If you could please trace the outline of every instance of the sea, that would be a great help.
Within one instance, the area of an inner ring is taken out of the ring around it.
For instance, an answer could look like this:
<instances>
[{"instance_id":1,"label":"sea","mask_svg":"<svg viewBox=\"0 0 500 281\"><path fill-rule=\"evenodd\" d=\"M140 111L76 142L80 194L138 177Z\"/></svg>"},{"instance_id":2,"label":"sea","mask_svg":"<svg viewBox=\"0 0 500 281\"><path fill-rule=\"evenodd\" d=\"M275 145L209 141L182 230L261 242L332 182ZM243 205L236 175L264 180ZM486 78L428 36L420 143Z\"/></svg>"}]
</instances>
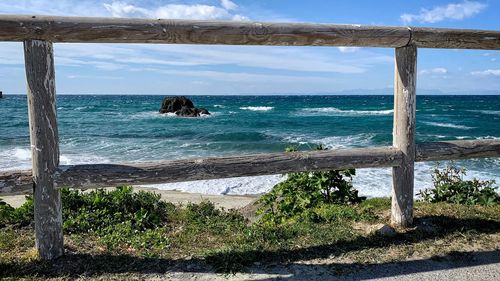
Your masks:
<instances>
[{"instance_id":1,"label":"sea","mask_svg":"<svg viewBox=\"0 0 500 281\"><path fill-rule=\"evenodd\" d=\"M290 145L297 146L301 150L310 150L319 145L334 149L392 145L393 108L393 95L315 95L293 96L189 96L197 107L205 107L213 114L197 118L183 118L170 114L158 114L163 95L88 95L57 95L57 109L61 156L60 161L62 165L157 160L166 160L276 152L282 152ZM418 95L417 100L417 142L484 139L500 138L500 95L481 96L475 95ZM0 171L27 169L31 166L26 95L5 95L0 101ZM157 188L209 194L255 195L267 192L277 183L285 179L287 175L267 175L261 176L161 184L151 186ZM363 195L370 197L390 196L391 188L391 168L357 169L352 185ZM454 163L467 169L467 178L492 179L500 183L500 158L458 160ZM438 164L442 167L449 162L417 162L415 169L415 193L422 189L432 187L432 171Z\"/></svg>"}]
</instances>

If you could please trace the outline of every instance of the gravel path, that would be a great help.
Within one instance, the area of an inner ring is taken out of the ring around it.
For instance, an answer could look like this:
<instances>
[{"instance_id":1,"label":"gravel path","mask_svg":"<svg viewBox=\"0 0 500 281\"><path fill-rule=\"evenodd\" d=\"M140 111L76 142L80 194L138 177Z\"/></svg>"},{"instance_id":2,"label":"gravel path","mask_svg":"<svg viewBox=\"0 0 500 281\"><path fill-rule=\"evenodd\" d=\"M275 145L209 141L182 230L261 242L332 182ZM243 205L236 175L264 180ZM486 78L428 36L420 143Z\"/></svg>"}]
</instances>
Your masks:
<instances>
[{"instance_id":1,"label":"gravel path","mask_svg":"<svg viewBox=\"0 0 500 281\"><path fill-rule=\"evenodd\" d=\"M248 273L239 273L232 275L224 275L212 273L206 268L193 266L186 268L173 270L163 274L142 275L140 279L151 280L211 280L215 281L222 280L232 281L249 280L305 280L309 281L322 280L396 280L400 281L453 280L500 280L500 250L476 253L461 253L441 258L422 260L416 260L394 263L363 266L354 264L332 264L330 260L315 260L284 265L256 265L248 269Z\"/></svg>"}]
</instances>

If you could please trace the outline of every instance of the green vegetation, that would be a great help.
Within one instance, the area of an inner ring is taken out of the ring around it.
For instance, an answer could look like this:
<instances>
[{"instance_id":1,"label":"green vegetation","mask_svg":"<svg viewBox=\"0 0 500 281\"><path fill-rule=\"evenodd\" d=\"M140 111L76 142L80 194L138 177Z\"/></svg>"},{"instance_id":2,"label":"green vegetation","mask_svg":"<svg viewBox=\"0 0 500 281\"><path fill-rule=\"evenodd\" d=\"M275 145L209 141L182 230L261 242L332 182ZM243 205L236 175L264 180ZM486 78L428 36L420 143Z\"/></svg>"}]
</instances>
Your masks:
<instances>
[{"instance_id":1,"label":"green vegetation","mask_svg":"<svg viewBox=\"0 0 500 281\"><path fill-rule=\"evenodd\" d=\"M4 202L0 198L0 227L4 226L7 224L16 224L20 226L24 226L28 225L33 221L34 213L33 201L32 196L26 196L26 202L19 208L14 208Z\"/></svg>"},{"instance_id":2,"label":"green vegetation","mask_svg":"<svg viewBox=\"0 0 500 281\"><path fill-rule=\"evenodd\" d=\"M361 202L367 198L358 196L358 191L352 187L352 178L355 174L355 169L348 169L344 170L317 171L311 172L289 173L286 180L274 186L270 192L262 196L257 203L260 207L257 214L262 215L260 221L264 223L284 223L289 220L298 219L306 219L317 222L335 220L339 215L354 218L365 215L351 212L339 204L356 204ZM284 151L289 152L293 152L297 151L297 147L289 147ZM315 150L325 150L324 146L318 146Z\"/></svg>"},{"instance_id":3,"label":"green vegetation","mask_svg":"<svg viewBox=\"0 0 500 281\"><path fill-rule=\"evenodd\" d=\"M434 170L432 176L434 188L424 190L419 193L423 201L436 203L437 202L445 202L457 204L476 205L474 204L485 205L494 205L500 203L500 195L494 190L496 189L494 180L481 181L481 180L474 178L471 180L464 180L464 176L466 175L466 168L459 168L451 164L440 170L438 166Z\"/></svg>"},{"instance_id":4,"label":"green vegetation","mask_svg":"<svg viewBox=\"0 0 500 281\"><path fill-rule=\"evenodd\" d=\"M500 204L466 205L449 204L473 201L419 202L415 204L415 227L408 229L398 229L395 236L385 237L376 231L389 222L391 198L361 199L351 185L353 170L290 174L288 180L274 187L273 191L259 199L257 205L248 205L251 214L246 217L236 210L224 210L207 201L197 204L175 205L161 200L158 194L142 191L134 192L131 187L119 187L110 191L100 189L88 192L62 189L63 213L66 255L52 262L39 261L34 250L33 201L31 196L20 208L13 208L0 200L0 278L31 279L54 277L65 279L86 278L111 279L143 279L143 272L164 273L170 266L184 271L193 266L210 266L219 272L237 272L255 264L284 263L309 259L327 259L333 270L344 271L356 265L426 258L462 251L492 251L500 248ZM435 182L448 187L457 183L458 170L434 173ZM483 182L472 180L481 194L493 187Z\"/></svg>"},{"instance_id":5,"label":"green vegetation","mask_svg":"<svg viewBox=\"0 0 500 281\"><path fill-rule=\"evenodd\" d=\"M352 170L293 173L289 174L286 180L278 184L268 193L262 196L257 203L262 205L257 212L262 215L261 221L268 223L284 223L291 219L302 218L309 218L314 221L330 221L343 208L341 204L349 204L360 203L364 198L358 196L358 191L353 189L351 181L354 170Z\"/></svg>"},{"instance_id":6,"label":"green vegetation","mask_svg":"<svg viewBox=\"0 0 500 281\"><path fill-rule=\"evenodd\" d=\"M175 209L175 205L160 200L160 196L156 194L144 191L132 192L132 187L119 187L111 191L97 190L86 193L75 190L63 189L61 194L63 206L63 210L64 230L70 233L96 232L100 234L104 234L114 231L109 227L113 227L117 224L127 223L133 231L140 231L157 228L165 225L168 219L168 214Z\"/></svg>"},{"instance_id":7,"label":"green vegetation","mask_svg":"<svg viewBox=\"0 0 500 281\"><path fill-rule=\"evenodd\" d=\"M58 276L70 279L81 276L122 279L121 273L135 272L134 278L140 279L142 271L153 272L172 266L187 258L194 264L209 264L219 271L226 272L239 271L254 263L285 262L311 258L333 258L340 263L346 260L361 263L371 263L376 255L378 262L403 260L407 258L424 257L467 249L494 249L500 247L500 205L471 207L444 203L432 203L418 202L415 206L417 228L402 231L394 237L382 237L371 230L388 221L390 198L368 199L358 204L345 205L331 204L320 204L310 211L317 217L298 216L281 224L251 223L236 211L216 208L211 202L181 206L163 202L153 193L140 191L134 194L131 188L122 187L111 191L98 190L93 192L63 191L66 256L53 262L39 261L33 251L34 243L32 224L23 220L10 219L14 213L28 217L26 207L33 203L30 199L22 207L15 209L3 203L1 209L2 221L9 220L0 229L0 277L11 277L15 279L22 277L41 278ZM96 220L94 226L88 224L85 220Z\"/></svg>"}]
</instances>

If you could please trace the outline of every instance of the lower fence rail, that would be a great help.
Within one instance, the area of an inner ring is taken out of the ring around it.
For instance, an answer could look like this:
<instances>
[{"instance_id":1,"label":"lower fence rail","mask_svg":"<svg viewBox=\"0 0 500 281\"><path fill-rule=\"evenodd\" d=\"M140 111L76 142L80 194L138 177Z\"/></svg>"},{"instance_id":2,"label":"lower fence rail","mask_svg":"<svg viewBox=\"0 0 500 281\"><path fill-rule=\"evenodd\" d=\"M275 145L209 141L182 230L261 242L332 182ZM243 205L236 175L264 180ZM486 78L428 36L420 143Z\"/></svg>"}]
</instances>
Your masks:
<instances>
[{"instance_id":1,"label":"lower fence rail","mask_svg":"<svg viewBox=\"0 0 500 281\"><path fill-rule=\"evenodd\" d=\"M171 161L160 161L114 164L95 164L60 166L55 175L55 182L58 187L84 188L105 187L120 185L131 185L163 183L232 177L265 175L318 170L379 167L392 167L400 165L402 160L402 154L398 149L391 147L378 147L376 148L361 148L303 152L261 154ZM452 160L472 158L500 157L500 139L490 139L488 140L465 140L421 143L416 145L415 160L420 161ZM32 192L33 183L31 170L23 171L0 172L0 194L11 194Z\"/></svg>"}]
</instances>

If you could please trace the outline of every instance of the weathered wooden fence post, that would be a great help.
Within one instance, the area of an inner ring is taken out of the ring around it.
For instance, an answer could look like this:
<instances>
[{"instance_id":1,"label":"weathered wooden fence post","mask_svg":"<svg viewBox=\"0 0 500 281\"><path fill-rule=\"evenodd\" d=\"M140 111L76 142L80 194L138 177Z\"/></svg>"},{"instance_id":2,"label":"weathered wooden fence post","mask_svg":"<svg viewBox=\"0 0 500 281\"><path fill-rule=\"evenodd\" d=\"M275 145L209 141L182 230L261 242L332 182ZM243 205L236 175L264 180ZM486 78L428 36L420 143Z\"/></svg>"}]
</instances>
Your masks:
<instances>
[{"instance_id":1,"label":"weathered wooden fence post","mask_svg":"<svg viewBox=\"0 0 500 281\"><path fill-rule=\"evenodd\" d=\"M32 157L32 167L34 195L35 236L36 246L41 259L53 259L63 255L62 213L60 192L56 188L54 181L54 175L59 164L59 153L55 98L55 82L53 48L52 43L39 40L25 40L24 44L25 64L26 70L29 122Z\"/></svg>"},{"instance_id":2,"label":"weathered wooden fence post","mask_svg":"<svg viewBox=\"0 0 500 281\"><path fill-rule=\"evenodd\" d=\"M391 214L391 223L396 226L407 227L413 223L413 201L414 179L415 143L416 107L416 76L417 48L413 45L396 48L395 53L394 111L393 146L401 150L404 155L401 166L393 167L392 209Z\"/></svg>"}]
</instances>

